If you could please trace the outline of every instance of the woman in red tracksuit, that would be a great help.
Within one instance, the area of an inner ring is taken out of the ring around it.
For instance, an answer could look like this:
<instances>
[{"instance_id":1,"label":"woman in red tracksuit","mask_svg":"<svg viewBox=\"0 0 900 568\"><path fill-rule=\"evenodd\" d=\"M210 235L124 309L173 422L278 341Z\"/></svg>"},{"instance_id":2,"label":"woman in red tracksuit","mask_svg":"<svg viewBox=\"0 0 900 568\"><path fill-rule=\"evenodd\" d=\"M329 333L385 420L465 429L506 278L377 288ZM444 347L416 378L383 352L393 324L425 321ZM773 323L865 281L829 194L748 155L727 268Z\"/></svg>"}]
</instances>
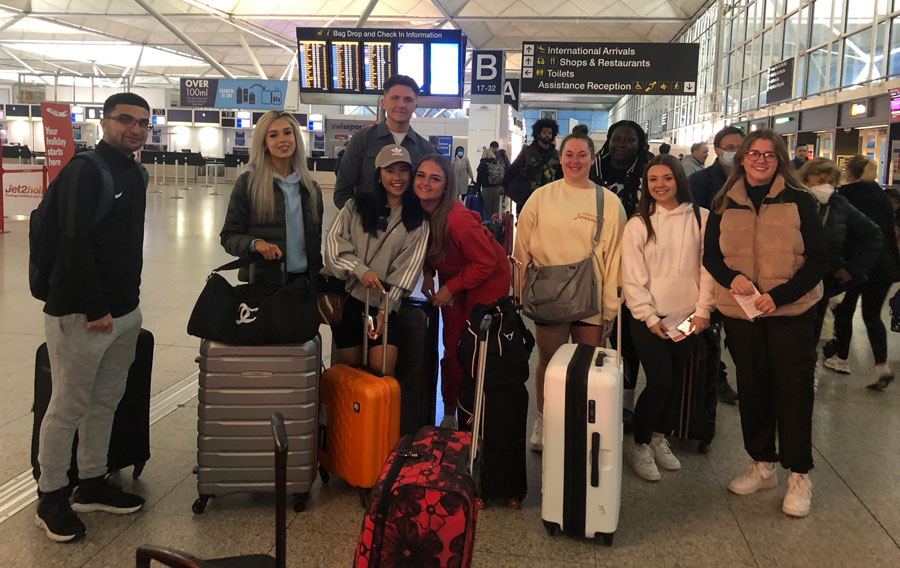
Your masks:
<instances>
[{"instance_id":1,"label":"woman in red tracksuit","mask_svg":"<svg viewBox=\"0 0 900 568\"><path fill-rule=\"evenodd\" d=\"M455 197L454 174L450 162L441 155L428 155L420 161L414 176L413 187L426 213L430 216L431 236L425 263L425 276L422 291L442 311L444 355L441 362L444 415L440 426L457 429L456 409L463 375L456 353L457 343L469 314L476 303L489 304L510 293L510 270L505 251L482 224L478 213L468 210ZM434 275L437 271L440 287L434 292Z\"/></svg>"}]
</instances>

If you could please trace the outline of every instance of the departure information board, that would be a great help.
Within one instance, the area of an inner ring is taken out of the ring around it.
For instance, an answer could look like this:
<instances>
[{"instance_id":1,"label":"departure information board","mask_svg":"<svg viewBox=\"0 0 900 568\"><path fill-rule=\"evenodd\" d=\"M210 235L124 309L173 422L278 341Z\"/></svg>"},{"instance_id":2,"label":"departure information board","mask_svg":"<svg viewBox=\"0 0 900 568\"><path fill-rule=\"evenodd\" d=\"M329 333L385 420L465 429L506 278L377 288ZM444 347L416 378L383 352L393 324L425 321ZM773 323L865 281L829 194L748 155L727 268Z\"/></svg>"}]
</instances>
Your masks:
<instances>
[{"instance_id":1,"label":"departure information board","mask_svg":"<svg viewBox=\"0 0 900 568\"><path fill-rule=\"evenodd\" d=\"M300 85L301 90L328 91L328 84L326 80L327 75L326 66L327 62L326 53L326 41L303 41L298 43L298 49Z\"/></svg>"},{"instance_id":2,"label":"departure information board","mask_svg":"<svg viewBox=\"0 0 900 568\"><path fill-rule=\"evenodd\" d=\"M439 106L458 109L462 103L466 39L459 30L433 30L362 28L297 28L301 101L317 104L371 104L375 102L372 95L382 95L385 80L392 75L401 74L411 76L420 86L420 106Z\"/></svg>"}]
</instances>

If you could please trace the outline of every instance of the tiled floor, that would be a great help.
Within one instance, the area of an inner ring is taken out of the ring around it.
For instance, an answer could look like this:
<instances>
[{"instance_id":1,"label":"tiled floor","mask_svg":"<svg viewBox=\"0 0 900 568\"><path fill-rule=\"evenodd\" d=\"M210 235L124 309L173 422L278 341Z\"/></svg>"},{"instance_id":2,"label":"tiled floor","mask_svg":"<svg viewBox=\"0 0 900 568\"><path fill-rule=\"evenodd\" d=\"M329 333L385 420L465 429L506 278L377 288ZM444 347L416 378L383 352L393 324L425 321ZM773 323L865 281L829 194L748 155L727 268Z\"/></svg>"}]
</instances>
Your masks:
<instances>
[{"instance_id":1,"label":"tiled floor","mask_svg":"<svg viewBox=\"0 0 900 568\"><path fill-rule=\"evenodd\" d=\"M835 566L900 566L900 383L879 394L864 389L872 363L861 322L857 320L852 354L854 375L842 377L821 369L814 419L815 469L812 474L815 486L812 515L802 521L785 517L779 509L787 474L779 473L780 489L746 497L728 494L724 484L744 463L737 409L720 406L717 438L709 455L696 454L694 444L674 444L684 468L678 473L664 473L661 483L643 482L625 467L622 513L613 548L607 548L586 540L546 536L540 520L540 458L536 453L528 457L530 492L519 512L490 506L480 514L474 566ZM0 523L0 567L133 566L134 548L143 542L173 546L204 556L268 552L274 547L271 495L235 495L212 501L205 515L193 516L196 415L196 398L154 424L151 429L152 458L138 482L125 472L120 481L148 498L144 512L119 518L99 513L81 515L89 530L86 539L71 545L52 544L33 524L34 503ZM219 187L227 195L210 197L208 189L194 188L181 200L168 199L175 192L170 184L162 194L148 194L142 310L145 324L156 336L153 384L154 396L193 373L198 341L185 333L187 319L209 269L229 259L217 242L230 188ZM0 238L0 485L25 471L29 465L34 350L44 337L40 303L30 298L26 284L27 222L8 221L9 232ZM305 513L289 511L288 566L350 566L361 517L356 492L335 478L328 486L317 482ZM900 340L891 332L890 351L897 357ZM326 189L326 224L335 213Z\"/></svg>"}]
</instances>

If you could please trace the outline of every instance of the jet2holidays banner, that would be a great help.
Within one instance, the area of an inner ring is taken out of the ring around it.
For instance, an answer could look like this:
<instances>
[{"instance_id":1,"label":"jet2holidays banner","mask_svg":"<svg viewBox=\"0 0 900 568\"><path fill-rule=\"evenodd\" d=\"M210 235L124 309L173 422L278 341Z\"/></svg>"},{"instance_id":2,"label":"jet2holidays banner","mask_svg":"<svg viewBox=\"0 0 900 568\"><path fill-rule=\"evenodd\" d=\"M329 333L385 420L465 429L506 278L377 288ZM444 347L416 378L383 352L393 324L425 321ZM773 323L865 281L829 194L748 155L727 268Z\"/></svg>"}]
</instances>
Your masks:
<instances>
[{"instance_id":1,"label":"jet2holidays banner","mask_svg":"<svg viewBox=\"0 0 900 568\"><path fill-rule=\"evenodd\" d=\"M180 106L185 107L262 109L283 109L289 82L284 81L253 79L218 79L196 78L181 78L180 85Z\"/></svg>"}]
</instances>

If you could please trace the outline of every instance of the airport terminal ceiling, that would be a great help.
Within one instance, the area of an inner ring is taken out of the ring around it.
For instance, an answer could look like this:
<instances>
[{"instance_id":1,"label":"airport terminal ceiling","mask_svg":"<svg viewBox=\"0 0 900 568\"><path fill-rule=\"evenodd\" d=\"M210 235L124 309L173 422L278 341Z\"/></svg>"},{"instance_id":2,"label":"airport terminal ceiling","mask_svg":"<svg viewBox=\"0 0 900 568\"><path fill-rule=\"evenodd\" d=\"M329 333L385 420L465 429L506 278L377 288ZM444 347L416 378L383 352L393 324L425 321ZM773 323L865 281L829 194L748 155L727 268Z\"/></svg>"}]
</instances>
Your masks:
<instances>
[{"instance_id":1,"label":"airport terminal ceiling","mask_svg":"<svg viewBox=\"0 0 900 568\"><path fill-rule=\"evenodd\" d=\"M165 0L0 0L0 80L51 83L57 74L61 85L94 77L109 84L123 84L126 79L136 86L175 87L179 77L252 77L296 80L296 27L351 27L425 29L460 29L468 38L468 49L490 49L506 51L507 76L517 76L521 65L520 49L523 40L606 42L669 42L679 35L709 0ZM609 108L618 96L591 102L594 108Z\"/></svg>"}]
</instances>

